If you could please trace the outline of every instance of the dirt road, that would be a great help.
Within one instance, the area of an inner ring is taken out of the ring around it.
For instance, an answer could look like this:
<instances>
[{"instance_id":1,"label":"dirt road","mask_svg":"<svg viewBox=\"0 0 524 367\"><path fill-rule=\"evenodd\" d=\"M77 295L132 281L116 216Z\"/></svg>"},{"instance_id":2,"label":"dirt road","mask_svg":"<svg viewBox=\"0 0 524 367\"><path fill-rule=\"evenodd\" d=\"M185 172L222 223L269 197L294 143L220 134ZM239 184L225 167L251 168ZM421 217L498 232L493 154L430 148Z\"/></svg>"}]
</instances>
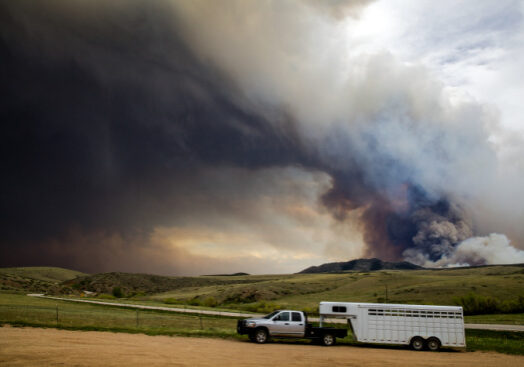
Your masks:
<instances>
[{"instance_id":1,"label":"dirt road","mask_svg":"<svg viewBox=\"0 0 524 367\"><path fill-rule=\"evenodd\" d=\"M202 338L151 336L102 332L67 331L52 329L1 327L0 332L0 366L38 366L55 365L78 366L166 366L331 366L478 366L524 366L524 357L482 352L442 352L438 353L403 350L343 346L327 347L308 345L271 343L263 345L258 345L243 341Z\"/></svg>"}]
</instances>

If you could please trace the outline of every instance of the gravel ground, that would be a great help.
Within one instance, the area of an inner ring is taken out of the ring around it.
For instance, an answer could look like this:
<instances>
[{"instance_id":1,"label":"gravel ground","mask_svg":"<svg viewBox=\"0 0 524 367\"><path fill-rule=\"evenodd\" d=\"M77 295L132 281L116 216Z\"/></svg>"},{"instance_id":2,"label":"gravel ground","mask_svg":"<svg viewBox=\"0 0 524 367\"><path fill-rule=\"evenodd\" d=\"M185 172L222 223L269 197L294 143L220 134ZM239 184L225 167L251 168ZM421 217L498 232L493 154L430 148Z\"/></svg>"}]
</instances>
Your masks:
<instances>
[{"instance_id":1,"label":"gravel ground","mask_svg":"<svg viewBox=\"0 0 524 367\"><path fill-rule=\"evenodd\" d=\"M417 352L405 350L343 346L326 347L311 345L284 343L271 343L259 345L244 341L203 338L152 336L119 333L70 331L51 329L3 327L0 330L0 366L102 366L196 366L371 366L477 366L524 366L524 357L487 352Z\"/></svg>"}]
</instances>

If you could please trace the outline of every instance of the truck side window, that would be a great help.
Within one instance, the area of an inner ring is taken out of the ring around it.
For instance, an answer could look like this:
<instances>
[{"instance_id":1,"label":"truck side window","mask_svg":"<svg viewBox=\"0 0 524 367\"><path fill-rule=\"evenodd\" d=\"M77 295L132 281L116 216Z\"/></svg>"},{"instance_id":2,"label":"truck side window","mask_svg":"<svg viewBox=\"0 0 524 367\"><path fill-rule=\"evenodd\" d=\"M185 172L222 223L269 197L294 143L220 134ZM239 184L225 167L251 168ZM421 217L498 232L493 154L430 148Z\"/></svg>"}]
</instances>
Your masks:
<instances>
[{"instance_id":1,"label":"truck side window","mask_svg":"<svg viewBox=\"0 0 524 367\"><path fill-rule=\"evenodd\" d=\"M290 319L290 317L289 312L282 312L274 319L277 321L289 321Z\"/></svg>"},{"instance_id":2,"label":"truck side window","mask_svg":"<svg viewBox=\"0 0 524 367\"><path fill-rule=\"evenodd\" d=\"M297 322L298 322L302 321L301 314L297 312L293 312L292 315L292 321Z\"/></svg>"}]
</instances>

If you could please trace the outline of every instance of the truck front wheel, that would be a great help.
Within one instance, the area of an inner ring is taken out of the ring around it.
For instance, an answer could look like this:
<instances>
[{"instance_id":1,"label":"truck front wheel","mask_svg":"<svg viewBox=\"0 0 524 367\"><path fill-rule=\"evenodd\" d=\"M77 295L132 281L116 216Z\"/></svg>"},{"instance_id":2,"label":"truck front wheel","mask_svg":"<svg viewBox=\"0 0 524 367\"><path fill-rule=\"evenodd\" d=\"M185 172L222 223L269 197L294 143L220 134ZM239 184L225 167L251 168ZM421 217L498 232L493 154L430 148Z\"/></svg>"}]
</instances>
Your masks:
<instances>
[{"instance_id":1,"label":"truck front wheel","mask_svg":"<svg viewBox=\"0 0 524 367\"><path fill-rule=\"evenodd\" d=\"M321 341L324 346L331 346L335 344L336 343L336 339L334 335L329 333L327 333L322 336Z\"/></svg>"},{"instance_id":2,"label":"truck front wheel","mask_svg":"<svg viewBox=\"0 0 524 367\"><path fill-rule=\"evenodd\" d=\"M257 329L255 332L254 336L255 342L259 343L260 344L266 343L268 339L268 334L266 330L264 329Z\"/></svg>"}]
</instances>

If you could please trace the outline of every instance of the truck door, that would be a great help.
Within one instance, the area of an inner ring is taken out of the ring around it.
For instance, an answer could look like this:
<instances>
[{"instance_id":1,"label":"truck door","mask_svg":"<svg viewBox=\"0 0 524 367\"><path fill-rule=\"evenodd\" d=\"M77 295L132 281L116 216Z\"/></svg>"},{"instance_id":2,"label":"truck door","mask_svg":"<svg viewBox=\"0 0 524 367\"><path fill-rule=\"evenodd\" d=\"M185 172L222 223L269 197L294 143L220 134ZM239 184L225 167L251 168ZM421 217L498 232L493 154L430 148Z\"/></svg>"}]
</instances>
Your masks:
<instances>
[{"instance_id":1,"label":"truck door","mask_svg":"<svg viewBox=\"0 0 524 367\"><path fill-rule=\"evenodd\" d=\"M290 312L286 311L283 311L273 318L273 322L274 324L272 328L272 334L277 335L288 335L290 323Z\"/></svg>"},{"instance_id":2,"label":"truck door","mask_svg":"<svg viewBox=\"0 0 524 367\"><path fill-rule=\"evenodd\" d=\"M299 337L303 337L305 333L305 322L303 314L300 312L291 312L291 316L290 325L289 331L291 336Z\"/></svg>"},{"instance_id":3,"label":"truck door","mask_svg":"<svg viewBox=\"0 0 524 367\"><path fill-rule=\"evenodd\" d=\"M274 318L274 330L273 334L276 335L296 337L303 337L305 330L305 321L301 312L297 312L284 311Z\"/></svg>"}]
</instances>

